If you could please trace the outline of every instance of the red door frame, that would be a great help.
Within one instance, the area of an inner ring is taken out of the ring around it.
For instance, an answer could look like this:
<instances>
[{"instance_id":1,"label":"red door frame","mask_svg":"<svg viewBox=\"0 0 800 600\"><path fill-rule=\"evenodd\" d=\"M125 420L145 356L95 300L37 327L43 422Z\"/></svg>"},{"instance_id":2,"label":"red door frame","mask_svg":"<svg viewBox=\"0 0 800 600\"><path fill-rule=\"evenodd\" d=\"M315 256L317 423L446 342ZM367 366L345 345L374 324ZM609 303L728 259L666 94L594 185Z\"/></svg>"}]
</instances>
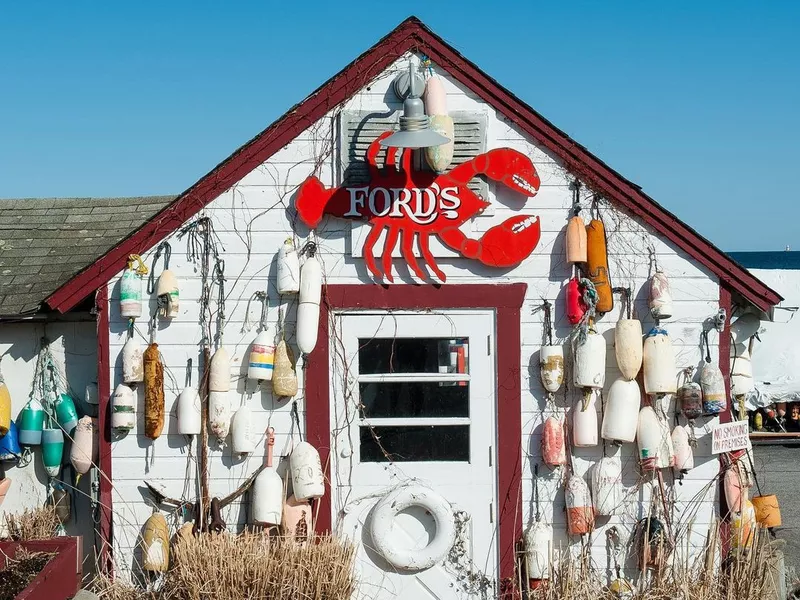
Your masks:
<instances>
[{"instance_id":1,"label":"red door frame","mask_svg":"<svg viewBox=\"0 0 800 600\"><path fill-rule=\"evenodd\" d=\"M333 311L367 309L387 310L494 309L496 316L497 419L498 521L499 574L502 588L506 588L515 581L515 546L522 533L521 488L522 465L521 398L521 330L520 311L528 284L492 284L427 286L401 285L386 287L375 285L329 285L324 287L317 344L314 351L307 359L305 382L307 440L319 450L326 477L326 495L318 502L316 526L318 533L331 530L330 450L331 440L329 367L331 358L329 348L330 315Z\"/></svg>"}]
</instances>

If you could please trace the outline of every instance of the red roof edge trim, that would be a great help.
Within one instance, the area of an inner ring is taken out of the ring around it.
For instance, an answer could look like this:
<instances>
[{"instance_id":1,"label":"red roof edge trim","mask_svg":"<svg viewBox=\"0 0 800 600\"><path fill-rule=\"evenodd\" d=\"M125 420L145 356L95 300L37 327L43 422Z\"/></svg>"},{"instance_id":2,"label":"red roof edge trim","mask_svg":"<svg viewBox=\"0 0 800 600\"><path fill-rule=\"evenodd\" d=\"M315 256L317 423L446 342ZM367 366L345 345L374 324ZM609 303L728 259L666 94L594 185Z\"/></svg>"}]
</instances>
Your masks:
<instances>
[{"instance_id":1,"label":"red roof edge trim","mask_svg":"<svg viewBox=\"0 0 800 600\"><path fill-rule=\"evenodd\" d=\"M106 283L122 269L129 253L142 253L176 230L187 220L339 104L347 100L370 82L395 60L408 50L422 50L453 77L497 110L522 130L561 159L565 167L594 189L636 216L667 240L683 250L758 308L765 310L781 301L781 296L648 196L637 186L620 175L478 68L415 17L410 17L282 117L243 146L142 227L52 294L46 301L52 308L65 313L89 293Z\"/></svg>"}]
</instances>

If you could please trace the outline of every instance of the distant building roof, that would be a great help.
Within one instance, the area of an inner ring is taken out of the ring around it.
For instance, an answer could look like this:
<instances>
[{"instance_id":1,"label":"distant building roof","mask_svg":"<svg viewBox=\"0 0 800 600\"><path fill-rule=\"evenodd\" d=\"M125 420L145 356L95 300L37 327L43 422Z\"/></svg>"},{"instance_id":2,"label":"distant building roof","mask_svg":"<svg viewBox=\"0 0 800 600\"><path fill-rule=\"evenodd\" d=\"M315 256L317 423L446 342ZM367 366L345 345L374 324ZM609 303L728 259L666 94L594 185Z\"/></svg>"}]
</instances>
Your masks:
<instances>
[{"instance_id":1,"label":"distant building roof","mask_svg":"<svg viewBox=\"0 0 800 600\"><path fill-rule=\"evenodd\" d=\"M0 199L0 316L18 316L37 312L46 298L71 278L109 251L173 201L176 196L152 196L150 197L112 198Z\"/></svg>"},{"instance_id":2,"label":"distant building roof","mask_svg":"<svg viewBox=\"0 0 800 600\"><path fill-rule=\"evenodd\" d=\"M796 270L800 269L800 251L759 251L755 252L728 252L729 256L731 257L741 265L749 269L773 269Z\"/></svg>"}]
</instances>

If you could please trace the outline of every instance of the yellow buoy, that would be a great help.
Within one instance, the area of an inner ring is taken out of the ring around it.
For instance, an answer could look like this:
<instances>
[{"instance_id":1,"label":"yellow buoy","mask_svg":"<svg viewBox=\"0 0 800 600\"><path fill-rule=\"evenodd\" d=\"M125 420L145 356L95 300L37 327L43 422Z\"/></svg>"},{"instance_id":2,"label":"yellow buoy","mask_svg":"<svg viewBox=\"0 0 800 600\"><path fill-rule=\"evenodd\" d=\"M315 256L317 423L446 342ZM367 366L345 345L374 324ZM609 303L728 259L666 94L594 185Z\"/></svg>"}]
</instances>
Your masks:
<instances>
[{"instance_id":1,"label":"yellow buoy","mask_svg":"<svg viewBox=\"0 0 800 600\"><path fill-rule=\"evenodd\" d=\"M143 359L144 365L145 405L145 433L148 438L155 440L161 435L164 424L165 401L164 390L163 365L161 361L157 344L151 343L145 351Z\"/></svg>"},{"instance_id":2,"label":"yellow buoy","mask_svg":"<svg viewBox=\"0 0 800 600\"><path fill-rule=\"evenodd\" d=\"M286 343L285 340L281 340L278 344L275 350L274 366L272 383L274 394L279 397L292 397L296 395L298 390L298 383L295 368L295 362L292 350Z\"/></svg>"},{"instance_id":3,"label":"yellow buoy","mask_svg":"<svg viewBox=\"0 0 800 600\"><path fill-rule=\"evenodd\" d=\"M11 400L10 393L3 377L2 372L0 372L0 437L5 435L9 432L11 417Z\"/></svg>"},{"instance_id":4,"label":"yellow buoy","mask_svg":"<svg viewBox=\"0 0 800 600\"><path fill-rule=\"evenodd\" d=\"M142 543L143 570L153 572L165 572L169 566L169 538L168 527L165 517L159 513L153 513L146 522L143 530Z\"/></svg>"}]
</instances>

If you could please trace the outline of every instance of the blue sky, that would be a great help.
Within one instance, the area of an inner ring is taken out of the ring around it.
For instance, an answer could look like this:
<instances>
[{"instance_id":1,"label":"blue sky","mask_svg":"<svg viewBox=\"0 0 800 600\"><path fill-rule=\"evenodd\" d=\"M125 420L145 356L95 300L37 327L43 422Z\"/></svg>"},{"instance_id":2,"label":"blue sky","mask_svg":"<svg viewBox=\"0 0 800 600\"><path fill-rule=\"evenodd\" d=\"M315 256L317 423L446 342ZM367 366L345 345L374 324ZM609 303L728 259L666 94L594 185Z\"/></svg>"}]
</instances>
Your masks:
<instances>
[{"instance_id":1,"label":"blue sky","mask_svg":"<svg viewBox=\"0 0 800 600\"><path fill-rule=\"evenodd\" d=\"M701 233L726 250L782 250L787 244L799 250L797 182L800 128L800 3L790 2L490 2L426 3L401 2L93 2L77 0L70 2L5 2L0 15L0 197L178 194L413 12L491 75Z\"/></svg>"}]
</instances>

